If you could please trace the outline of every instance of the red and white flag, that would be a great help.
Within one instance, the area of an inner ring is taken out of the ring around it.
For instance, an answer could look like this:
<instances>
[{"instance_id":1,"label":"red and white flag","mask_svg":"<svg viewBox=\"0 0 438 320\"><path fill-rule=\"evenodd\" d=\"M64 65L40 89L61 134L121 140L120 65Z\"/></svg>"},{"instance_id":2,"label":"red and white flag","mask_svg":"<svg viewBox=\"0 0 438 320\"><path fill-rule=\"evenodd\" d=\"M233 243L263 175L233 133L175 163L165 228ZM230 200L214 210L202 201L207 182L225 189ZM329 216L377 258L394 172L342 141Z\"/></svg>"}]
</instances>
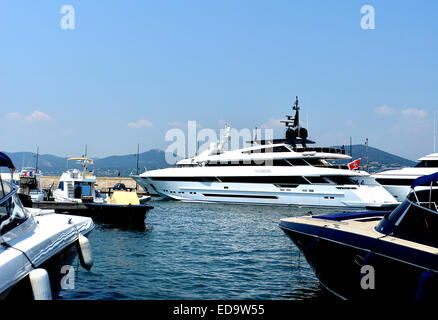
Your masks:
<instances>
[{"instance_id":1,"label":"red and white flag","mask_svg":"<svg viewBox=\"0 0 438 320\"><path fill-rule=\"evenodd\" d=\"M359 163L360 165L361 158L358 159L353 161L349 163L348 164L349 169L352 170L360 168L359 167Z\"/></svg>"}]
</instances>

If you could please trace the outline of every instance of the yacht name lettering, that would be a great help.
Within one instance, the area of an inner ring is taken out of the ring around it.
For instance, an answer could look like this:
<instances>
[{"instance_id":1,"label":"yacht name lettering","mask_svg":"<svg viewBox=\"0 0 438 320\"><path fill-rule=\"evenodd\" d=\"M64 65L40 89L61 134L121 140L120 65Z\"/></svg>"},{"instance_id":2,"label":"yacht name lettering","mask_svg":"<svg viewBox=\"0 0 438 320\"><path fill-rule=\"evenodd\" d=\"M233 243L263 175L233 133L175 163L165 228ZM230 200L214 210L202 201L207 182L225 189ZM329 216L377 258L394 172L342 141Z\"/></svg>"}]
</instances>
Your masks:
<instances>
[{"instance_id":1,"label":"yacht name lettering","mask_svg":"<svg viewBox=\"0 0 438 320\"><path fill-rule=\"evenodd\" d=\"M184 306L182 303L179 307L174 307L173 312L174 315L200 315L202 319L206 314L208 307L187 306Z\"/></svg>"}]
</instances>

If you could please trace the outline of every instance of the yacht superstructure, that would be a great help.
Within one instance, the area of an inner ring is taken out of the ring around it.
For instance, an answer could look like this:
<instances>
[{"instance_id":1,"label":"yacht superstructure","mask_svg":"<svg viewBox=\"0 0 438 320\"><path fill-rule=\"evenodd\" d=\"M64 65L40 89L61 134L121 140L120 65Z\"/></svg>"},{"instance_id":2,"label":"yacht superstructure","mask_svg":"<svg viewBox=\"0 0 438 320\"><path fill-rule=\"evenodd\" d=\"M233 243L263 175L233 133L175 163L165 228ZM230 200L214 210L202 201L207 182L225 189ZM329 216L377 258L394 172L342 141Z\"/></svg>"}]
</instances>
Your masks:
<instances>
[{"instance_id":1,"label":"yacht superstructure","mask_svg":"<svg viewBox=\"0 0 438 320\"><path fill-rule=\"evenodd\" d=\"M404 199L410 191L412 182L418 177L434 173L438 171L438 153L433 153L417 159L419 161L415 167L407 167L399 169L389 170L383 171L372 175L375 180L382 185L397 199ZM427 188L427 186L420 187L419 190Z\"/></svg>"},{"instance_id":2,"label":"yacht superstructure","mask_svg":"<svg viewBox=\"0 0 438 320\"><path fill-rule=\"evenodd\" d=\"M226 129L223 139L216 145L212 144L209 149L194 157L179 161L176 167L149 171L133 177L145 190L151 190L163 197L184 201L240 203L245 204L314 206L333 207L355 207L360 208L371 207L378 208L395 206L398 202L380 185L375 182L366 172L351 170L346 166L330 164L329 160L347 160L352 158L345 154L345 149L308 147L313 141L307 139L307 130L298 124L298 99L293 108L296 112L295 118L288 116L284 122L287 128L286 139L263 140L253 141L258 145L236 150L224 151L224 147L230 138L230 126Z\"/></svg>"}]
</instances>

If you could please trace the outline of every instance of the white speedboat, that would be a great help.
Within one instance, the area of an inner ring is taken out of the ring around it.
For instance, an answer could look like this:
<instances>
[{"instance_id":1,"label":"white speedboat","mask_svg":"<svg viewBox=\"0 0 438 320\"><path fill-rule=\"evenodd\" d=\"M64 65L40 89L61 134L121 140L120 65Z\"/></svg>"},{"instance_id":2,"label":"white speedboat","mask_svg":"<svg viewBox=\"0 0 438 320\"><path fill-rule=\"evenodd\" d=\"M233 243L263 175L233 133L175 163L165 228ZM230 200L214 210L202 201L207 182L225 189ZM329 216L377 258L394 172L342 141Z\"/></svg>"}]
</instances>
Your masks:
<instances>
[{"instance_id":1,"label":"white speedboat","mask_svg":"<svg viewBox=\"0 0 438 320\"><path fill-rule=\"evenodd\" d=\"M99 192L95 189L96 177L94 174L94 161L88 158L80 157L78 158L71 158L67 159L67 171L62 174L57 187L53 192L53 197L56 202L74 202L78 203L87 202L103 202L103 199L99 196ZM75 168L69 169L69 164L75 160L80 167L81 168Z\"/></svg>"},{"instance_id":2,"label":"white speedboat","mask_svg":"<svg viewBox=\"0 0 438 320\"><path fill-rule=\"evenodd\" d=\"M375 180L382 185L397 199L404 199L411 190L410 186L415 179L421 176L431 174L438 171L438 153L434 153L425 156L418 159L418 164L414 167L407 167L399 169L389 170L384 171L371 175ZM420 190L422 187L419 187Z\"/></svg>"},{"instance_id":3,"label":"white speedboat","mask_svg":"<svg viewBox=\"0 0 438 320\"><path fill-rule=\"evenodd\" d=\"M299 125L298 118L299 107L297 100L293 109L297 111L294 118L290 116L284 122L287 128L286 139L275 139L271 141L258 140L256 146L230 151L223 150L230 136L230 128L228 127L222 140L197 156L179 161L177 167L148 171L132 178L150 193L156 193L163 197L184 201L239 203L246 204L279 205L320 206L325 207L380 208L395 207L398 203L391 194L373 180L368 173L361 171L349 170L347 166L332 165L329 160L348 160L352 158L345 154L345 150L333 148L310 148L306 145L314 142L307 139L307 130ZM299 143L303 147L296 147Z\"/></svg>"},{"instance_id":4,"label":"white speedboat","mask_svg":"<svg viewBox=\"0 0 438 320\"><path fill-rule=\"evenodd\" d=\"M34 297L36 299L48 299L56 297L62 285L63 266L69 266L78 251L83 267L90 269L93 263L88 241L85 236L93 230L94 226L92 219L83 217L55 214L50 211L35 209L27 209L23 207L17 193L18 188L13 182L12 177L14 166L10 158L3 153L0 153L0 170L8 169L11 174L11 180L7 181L0 176L0 234L1 238L0 257L0 298Z\"/></svg>"}]
</instances>

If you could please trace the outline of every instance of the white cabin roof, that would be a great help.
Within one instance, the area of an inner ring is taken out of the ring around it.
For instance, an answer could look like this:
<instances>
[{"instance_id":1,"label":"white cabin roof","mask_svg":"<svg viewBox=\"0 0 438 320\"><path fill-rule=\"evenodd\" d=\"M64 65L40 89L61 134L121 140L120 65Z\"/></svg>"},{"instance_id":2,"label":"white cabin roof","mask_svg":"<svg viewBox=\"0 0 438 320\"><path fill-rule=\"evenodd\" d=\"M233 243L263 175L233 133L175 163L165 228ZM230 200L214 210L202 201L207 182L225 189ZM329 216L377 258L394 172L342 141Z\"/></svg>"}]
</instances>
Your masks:
<instances>
[{"instance_id":1,"label":"white cabin roof","mask_svg":"<svg viewBox=\"0 0 438 320\"><path fill-rule=\"evenodd\" d=\"M418 159L418 161L429 160L438 160L438 153L433 153L428 155L427 155Z\"/></svg>"}]
</instances>

